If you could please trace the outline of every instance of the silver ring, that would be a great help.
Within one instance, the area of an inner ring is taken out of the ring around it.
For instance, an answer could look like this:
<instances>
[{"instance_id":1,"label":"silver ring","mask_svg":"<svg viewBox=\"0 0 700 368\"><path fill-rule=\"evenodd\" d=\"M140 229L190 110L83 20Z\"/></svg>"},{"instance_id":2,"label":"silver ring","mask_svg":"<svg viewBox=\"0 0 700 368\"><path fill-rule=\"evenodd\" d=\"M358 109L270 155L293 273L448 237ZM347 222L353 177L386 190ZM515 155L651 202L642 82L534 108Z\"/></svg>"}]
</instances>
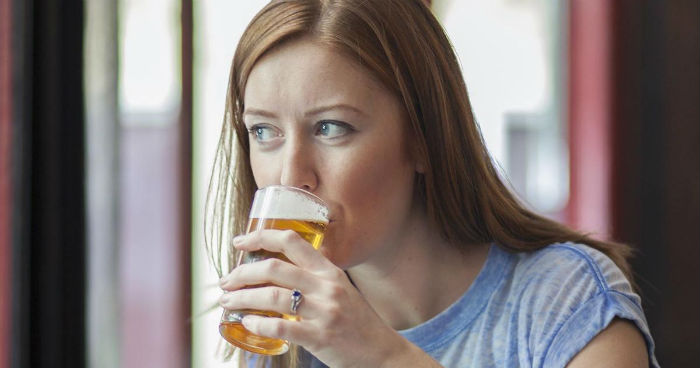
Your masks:
<instances>
[{"instance_id":1,"label":"silver ring","mask_svg":"<svg viewBox=\"0 0 700 368\"><path fill-rule=\"evenodd\" d=\"M293 289L291 296L291 304L290 306L291 314L296 316L298 308L302 300L303 296L299 289Z\"/></svg>"}]
</instances>

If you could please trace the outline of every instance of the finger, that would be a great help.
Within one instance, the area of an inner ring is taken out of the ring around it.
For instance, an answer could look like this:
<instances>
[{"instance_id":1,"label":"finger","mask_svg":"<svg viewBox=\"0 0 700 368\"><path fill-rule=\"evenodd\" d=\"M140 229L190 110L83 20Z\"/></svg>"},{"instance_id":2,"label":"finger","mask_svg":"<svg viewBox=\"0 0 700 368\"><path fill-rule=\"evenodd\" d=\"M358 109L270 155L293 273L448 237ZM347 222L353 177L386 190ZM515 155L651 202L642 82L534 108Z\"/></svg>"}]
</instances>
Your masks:
<instances>
[{"instance_id":1,"label":"finger","mask_svg":"<svg viewBox=\"0 0 700 368\"><path fill-rule=\"evenodd\" d=\"M275 258L270 258L265 260L241 265L237 267L230 273L220 280L220 287L225 290L230 291L236 290L251 286L268 284L272 284L290 289L297 288L301 290L314 290L318 283L314 277L299 267Z\"/></svg>"},{"instance_id":2,"label":"finger","mask_svg":"<svg viewBox=\"0 0 700 368\"><path fill-rule=\"evenodd\" d=\"M247 251L253 251L262 249L274 252L282 253L293 263L300 267L313 270L326 267L333 264L320 253L311 246L311 245L295 232L291 230L278 230L266 229L256 231L245 235L234 238L234 245L237 249Z\"/></svg>"},{"instance_id":3,"label":"finger","mask_svg":"<svg viewBox=\"0 0 700 368\"><path fill-rule=\"evenodd\" d=\"M250 309L274 312L289 315L295 315L303 319L306 319L318 314L317 310L316 301L312 298L303 297L298 305L296 313L292 313L292 290L275 286L266 286L266 287L243 289L227 293L221 296L219 303L222 307L228 310L235 310Z\"/></svg>"},{"instance_id":4,"label":"finger","mask_svg":"<svg viewBox=\"0 0 700 368\"><path fill-rule=\"evenodd\" d=\"M256 315L247 315L242 319L242 323L245 328L254 334L267 337L283 339L302 346L313 340L313 337L317 334L313 325L297 321L293 321L277 318L264 317Z\"/></svg>"}]
</instances>

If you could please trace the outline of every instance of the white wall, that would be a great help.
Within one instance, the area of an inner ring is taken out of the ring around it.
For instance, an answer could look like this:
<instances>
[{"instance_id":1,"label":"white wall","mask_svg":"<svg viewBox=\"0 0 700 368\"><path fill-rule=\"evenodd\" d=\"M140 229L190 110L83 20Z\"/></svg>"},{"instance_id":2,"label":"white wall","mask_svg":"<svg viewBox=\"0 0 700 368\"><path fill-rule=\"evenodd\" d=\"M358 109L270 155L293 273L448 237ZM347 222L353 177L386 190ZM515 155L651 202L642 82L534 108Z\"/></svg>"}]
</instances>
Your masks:
<instances>
[{"instance_id":1,"label":"white wall","mask_svg":"<svg viewBox=\"0 0 700 368\"><path fill-rule=\"evenodd\" d=\"M516 190L525 201L537 210L556 217L566 203L568 195L568 155L566 147L564 119L565 83L562 63L566 37L561 17L563 5L557 0L444 0L438 3L437 11L459 58L476 118L492 156L505 170ZM513 127L525 132L520 141L513 133ZM522 158L515 162L510 162L510 158Z\"/></svg>"}]
</instances>

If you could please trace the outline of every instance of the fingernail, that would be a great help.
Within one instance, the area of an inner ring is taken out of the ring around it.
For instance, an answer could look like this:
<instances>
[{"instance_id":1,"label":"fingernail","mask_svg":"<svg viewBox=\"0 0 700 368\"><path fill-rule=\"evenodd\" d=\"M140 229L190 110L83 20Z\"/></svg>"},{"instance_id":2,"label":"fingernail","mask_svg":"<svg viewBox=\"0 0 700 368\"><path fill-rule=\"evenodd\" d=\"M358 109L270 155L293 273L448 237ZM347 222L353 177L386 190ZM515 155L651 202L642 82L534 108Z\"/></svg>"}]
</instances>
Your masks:
<instances>
[{"instance_id":1,"label":"fingernail","mask_svg":"<svg viewBox=\"0 0 700 368\"><path fill-rule=\"evenodd\" d=\"M227 279L225 278L227 277L222 277L219 281L219 285L222 286L225 284Z\"/></svg>"},{"instance_id":2,"label":"fingernail","mask_svg":"<svg viewBox=\"0 0 700 368\"><path fill-rule=\"evenodd\" d=\"M233 238L233 245L236 246L241 245L243 242L244 236L242 235L240 235Z\"/></svg>"}]
</instances>

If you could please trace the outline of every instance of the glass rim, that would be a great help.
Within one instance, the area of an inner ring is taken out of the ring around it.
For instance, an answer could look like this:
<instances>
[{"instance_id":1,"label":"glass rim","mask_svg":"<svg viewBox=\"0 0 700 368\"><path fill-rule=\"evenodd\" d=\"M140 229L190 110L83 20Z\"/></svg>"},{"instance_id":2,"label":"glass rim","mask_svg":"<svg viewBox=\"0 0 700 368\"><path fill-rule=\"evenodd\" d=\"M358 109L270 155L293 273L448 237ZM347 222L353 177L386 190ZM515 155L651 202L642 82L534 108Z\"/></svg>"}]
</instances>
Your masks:
<instances>
[{"instance_id":1,"label":"glass rim","mask_svg":"<svg viewBox=\"0 0 700 368\"><path fill-rule=\"evenodd\" d=\"M323 207L324 209L326 221L330 221L329 213L330 211L328 204L322 199L316 195L306 190L297 187L276 184L258 188L255 193L257 195L258 192L269 191L267 190L273 191L277 190L284 191L295 192L304 195L317 204Z\"/></svg>"}]
</instances>

